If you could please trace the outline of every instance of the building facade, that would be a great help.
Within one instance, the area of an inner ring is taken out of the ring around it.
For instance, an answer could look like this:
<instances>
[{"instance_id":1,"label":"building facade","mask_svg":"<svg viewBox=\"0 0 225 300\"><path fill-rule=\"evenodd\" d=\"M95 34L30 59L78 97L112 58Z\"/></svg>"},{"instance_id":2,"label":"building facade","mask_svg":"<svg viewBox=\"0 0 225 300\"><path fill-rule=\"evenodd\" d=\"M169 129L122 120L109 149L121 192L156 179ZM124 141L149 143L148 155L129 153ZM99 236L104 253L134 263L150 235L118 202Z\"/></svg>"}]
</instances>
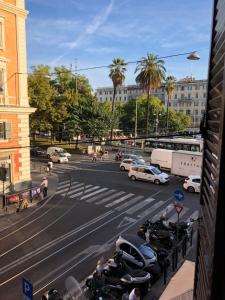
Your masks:
<instances>
[{"instance_id":1,"label":"building facade","mask_svg":"<svg viewBox=\"0 0 225 300\"><path fill-rule=\"evenodd\" d=\"M199 127L201 120L205 110L206 97L207 81L205 80L196 80L192 77L187 77L176 82L175 89L170 102L169 106L173 108L179 112L183 112L187 115L191 117L192 121L192 127ZM116 96L115 101L119 101L126 102L133 99L146 93L146 91L142 88L137 85L130 85L126 86L121 86L118 90ZM113 93L113 87L108 87L104 88L96 88L96 96L100 102L108 101L112 101ZM164 83L161 87L153 91L152 95L157 97L161 100L163 104L167 104L167 99L168 99Z\"/></svg>"},{"instance_id":2,"label":"building facade","mask_svg":"<svg viewBox=\"0 0 225 300\"><path fill-rule=\"evenodd\" d=\"M26 48L26 35L25 24L28 11L25 10L25 5L24 0L1 0L0 3L0 167L6 168L7 172L6 180L4 183L5 192L27 188L30 183L30 162L29 139L29 114L35 110L29 106L27 87L27 77ZM0 180L0 191L3 191L3 182Z\"/></svg>"}]
</instances>

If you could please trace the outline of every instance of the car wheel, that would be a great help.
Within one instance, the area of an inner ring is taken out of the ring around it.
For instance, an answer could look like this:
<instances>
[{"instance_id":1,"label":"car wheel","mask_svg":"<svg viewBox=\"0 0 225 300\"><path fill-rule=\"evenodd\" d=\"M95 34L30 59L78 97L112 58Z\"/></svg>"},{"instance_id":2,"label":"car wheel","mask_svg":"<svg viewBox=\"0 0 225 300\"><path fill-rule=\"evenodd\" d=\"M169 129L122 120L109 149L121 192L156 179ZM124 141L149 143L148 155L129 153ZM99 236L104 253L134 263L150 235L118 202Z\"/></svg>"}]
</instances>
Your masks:
<instances>
[{"instance_id":1,"label":"car wheel","mask_svg":"<svg viewBox=\"0 0 225 300\"><path fill-rule=\"evenodd\" d=\"M137 178L133 175L129 178L133 181L137 180L135 179Z\"/></svg>"},{"instance_id":2,"label":"car wheel","mask_svg":"<svg viewBox=\"0 0 225 300\"><path fill-rule=\"evenodd\" d=\"M50 155L48 154L47 153L47 158L50 159Z\"/></svg>"},{"instance_id":3,"label":"car wheel","mask_svg":"<svg viewBox=\"0 0 225 300\"><path fill-rule=\"evenodd\" d=\"M125 171L125 167L123 166L121 166L120 169L121 171Z\"/></svg>"},{"instance_id":4,"label":"car wheel","mask_svg":"<svg viewBox=\"0 0 225 300\"><path fill-rule=\"evenodd\" d=\"M192 193L196 192L195 191L194 187L190 186L187 188L188 193L189 192Z\"/></svg>"},{"instance_id":5,"label":"car wheel","mask_svg":"<svg viewBox=\"0 0 225 300\"><path fill-rule=\"evenodd\" d=\"M59 163L61 163L59 159L58 162Z\"/></svg>"},{"instance_id":6,"label":"car wheel","mask_svg":"<svg viewBox=\"0 0 225 300\"><path fill-rule=\"evenodd\" d=\"M160 181L161 180L157 179L153 182L157 185L161 184L160 183Z\"/></svg>"}]
</instances>

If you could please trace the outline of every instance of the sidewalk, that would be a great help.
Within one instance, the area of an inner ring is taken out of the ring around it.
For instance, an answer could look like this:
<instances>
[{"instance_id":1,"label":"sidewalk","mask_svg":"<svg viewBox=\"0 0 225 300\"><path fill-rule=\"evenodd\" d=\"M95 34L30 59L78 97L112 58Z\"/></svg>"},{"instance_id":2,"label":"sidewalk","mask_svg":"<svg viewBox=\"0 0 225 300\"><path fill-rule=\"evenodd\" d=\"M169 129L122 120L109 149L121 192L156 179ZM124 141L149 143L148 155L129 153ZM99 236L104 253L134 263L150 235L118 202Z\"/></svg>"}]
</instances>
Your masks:
<instances>
[{"instance_id":1,"label":"sidewalk","mask_svg":"<svg viewBox=\"0 0 225 300\"><path fill-rule=\"evenodd\" d=\"M57 187L58 181L58 177L56 174L48 175L40 173L40 169L38 170L39 169L35 170L32 170L31 174L32 182L32 186L40 186L43 176L45 176L47 177L49 184L48 191L48 195L45 199L41 200L33 200L32 203L29 203L28 208L28 209L37 205L37 204L47 200L55 194ZM5 207L3 210L2 206L2 202L1 204L0 211L0 218L7 215L11 214L16 213L17 209L17 205L15 204L11 204L7 206L7 212Z\"/></svg>"}]
</instances>

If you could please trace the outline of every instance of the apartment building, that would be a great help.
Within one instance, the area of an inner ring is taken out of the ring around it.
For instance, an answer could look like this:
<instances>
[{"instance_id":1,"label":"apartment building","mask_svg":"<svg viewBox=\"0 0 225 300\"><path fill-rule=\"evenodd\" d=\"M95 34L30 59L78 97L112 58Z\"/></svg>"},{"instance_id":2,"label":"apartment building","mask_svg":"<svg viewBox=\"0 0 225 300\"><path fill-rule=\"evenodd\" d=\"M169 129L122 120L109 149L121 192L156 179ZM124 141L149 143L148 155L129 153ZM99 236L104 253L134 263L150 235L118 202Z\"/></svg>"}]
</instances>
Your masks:
<instances>
[{"instance_id":1,"label":"apartment building","mask_svg":"<svg viewBox=\"0 0 225 300\"><path fill-rule=\"evenodd\" d=\"M205 109L206 97L207 80L196 80L192 77L187 77L176 82L174 92L171 100L169 105L177 111L183 112L187 115L191 117L192 121L192 127L199 127L200 122ZM144 89L137 85L128 85L119 87L117 91L115 101L119 101L126 102L137 97L145 94L146 92ZM112 101L113 93L113 88L111 87L96 88L96 96L100 102L108 101ZM157 97L163 102L161 103L167 104L167 96L164 82L161 87L153 91L152 95Z\"/></svg>"},{"instance_id":2,"label":"apartment building","mask_svg":"<svg viewBox=\"0 0 225 300\"><path fill-rule=\"evenodd\" d=\"M1 0L0 3L0 167L4 167L7 171L6 182L4 182L5 192L27 188L30 183L30 162L29 139L29 114L36 110L29 106L27 90L27 82L26 43L26 35L25 24L28 11L25 10L25 5L24 0ZM3 191L3 182L0 181L0 191Z\"/></svg>"}]
</instances>

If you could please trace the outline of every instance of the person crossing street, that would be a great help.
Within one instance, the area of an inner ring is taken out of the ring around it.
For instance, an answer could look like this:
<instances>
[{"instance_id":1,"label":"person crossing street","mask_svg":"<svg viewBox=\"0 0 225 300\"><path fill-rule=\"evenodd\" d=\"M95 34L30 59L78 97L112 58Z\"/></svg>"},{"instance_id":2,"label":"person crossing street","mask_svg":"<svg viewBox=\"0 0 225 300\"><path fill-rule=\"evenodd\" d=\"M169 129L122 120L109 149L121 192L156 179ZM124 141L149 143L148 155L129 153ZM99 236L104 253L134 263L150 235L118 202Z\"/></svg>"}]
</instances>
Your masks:
<instances>
[{"instance_id":1,"label":"person crossing street","mask_svg":"<svg viewBox=\"0 0 225 300\"><path fill-rule=\"evenodd\" d=\"M43 196L46 197L47 196L48 186L48 179L45 177L43 177L41 184L41 188L43 192Z\"/></svg>"}]
</instances>

